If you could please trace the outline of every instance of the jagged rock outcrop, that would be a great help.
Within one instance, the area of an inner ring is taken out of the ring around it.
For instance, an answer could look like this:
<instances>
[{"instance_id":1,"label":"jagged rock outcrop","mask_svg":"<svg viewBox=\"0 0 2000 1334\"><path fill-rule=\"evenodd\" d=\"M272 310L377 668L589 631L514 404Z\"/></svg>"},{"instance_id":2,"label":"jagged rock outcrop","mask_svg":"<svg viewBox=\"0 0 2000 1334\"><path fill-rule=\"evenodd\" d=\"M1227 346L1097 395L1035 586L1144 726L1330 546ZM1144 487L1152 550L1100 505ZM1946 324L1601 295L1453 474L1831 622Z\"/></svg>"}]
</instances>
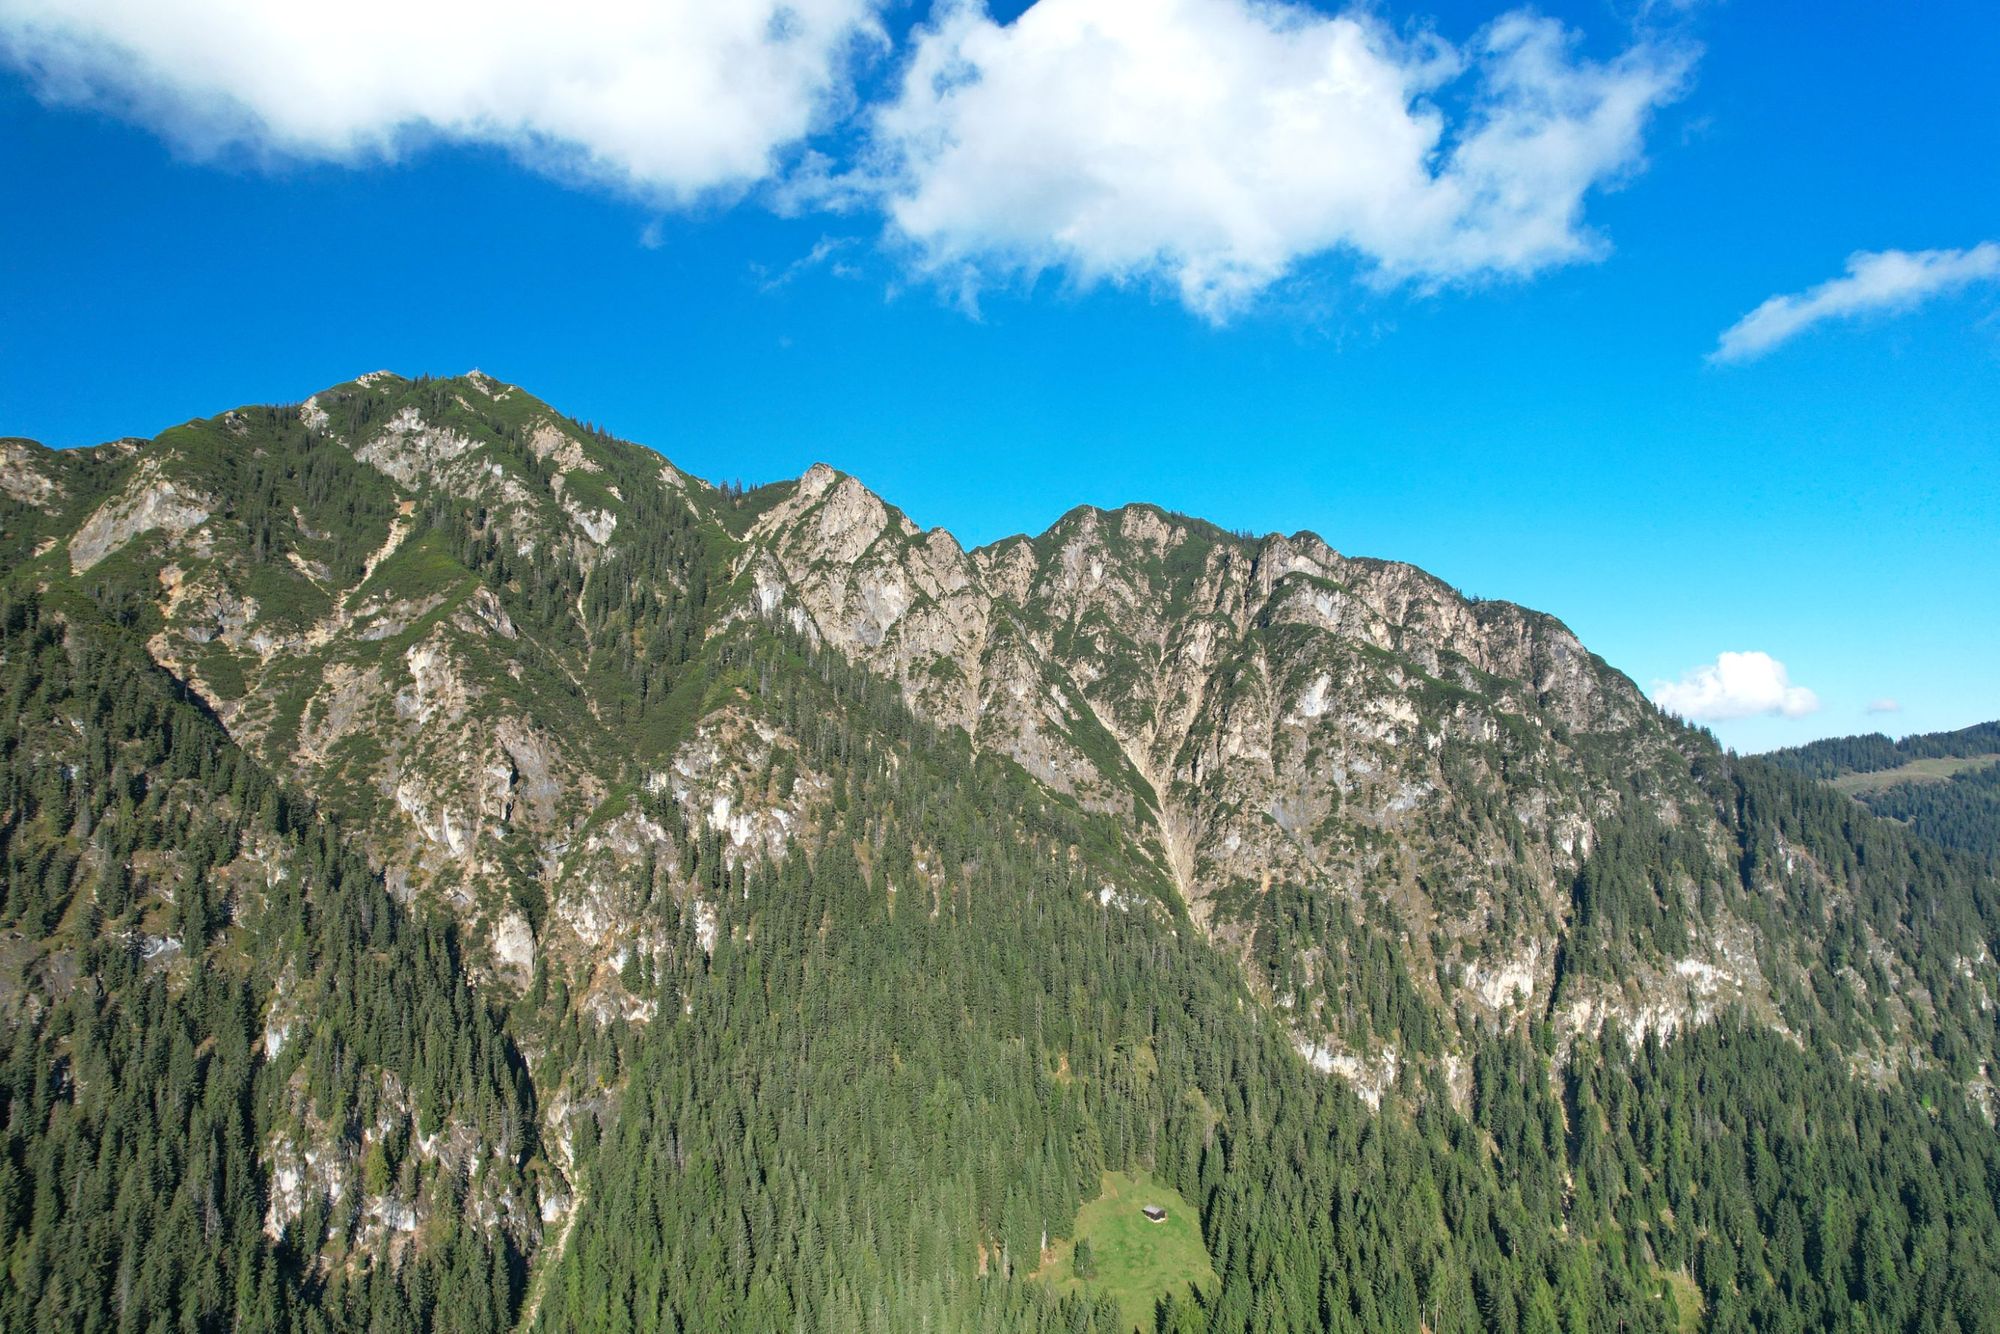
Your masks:
<instances>
[{"instance_id":1,"label":"jagged rock outcrop","mask_svg":"<svg viewBox=\"0 0 2000 1334\"><path fill-rule=\"evenodd\" d=\"M95 510L69 541L70 564L76 573L82 573L141 534L158 529L175 539L206 522L216 505L215 500L161 475L163 470L157 460L146 459L125 489Z\"/></svg>"},{"instance_id":2,"label":"jagged rock outcrop","mask_svg":"<svg viewBox=\"0 0 2000 1334\"><path fill-rule=\"evenodd\" d=\"M913 709L1012 759L1053 791L1125 820L1139 846L1171 873L1195 920L1226 946L1250 954L1261 906L1277 889L1334 900L1360 917L1375 900L1392 905L1403 947L1444 1009L1466 1004L1498 1021L1548 1008L1555 979L1557 939L1598 820L1619 808L1619 775L1632 765L1678 765L1671 732L1631 683L1596 659L1557 621L1509 604L1474 601L1409 565L1344 557L1312 534L1245 539L1144 506L1072 512L1039 539L1014 538L968 555L943 533L925 534L853 480L817 464L750 528L741 568L758 571L758 611L805 617L814 635L898 682ZM1724 943L1736 928L1719 928L1697 958L1662 962L1643 1010L1606 995L1574 996L1555 1019L1563 1030L1594 1032L1611 1016L1641 1031L1712 1014L1721 977L1731 1000L1765 1000L1755 963ZM1289 1020L1318 1051L1339 1040L1335 1018L1275 986ZM1692 789L1673 794L1691 820L1706 818ZM1297 963L1324 975L1328 962L1310 946Z\"/></svg>"}]
</instances>

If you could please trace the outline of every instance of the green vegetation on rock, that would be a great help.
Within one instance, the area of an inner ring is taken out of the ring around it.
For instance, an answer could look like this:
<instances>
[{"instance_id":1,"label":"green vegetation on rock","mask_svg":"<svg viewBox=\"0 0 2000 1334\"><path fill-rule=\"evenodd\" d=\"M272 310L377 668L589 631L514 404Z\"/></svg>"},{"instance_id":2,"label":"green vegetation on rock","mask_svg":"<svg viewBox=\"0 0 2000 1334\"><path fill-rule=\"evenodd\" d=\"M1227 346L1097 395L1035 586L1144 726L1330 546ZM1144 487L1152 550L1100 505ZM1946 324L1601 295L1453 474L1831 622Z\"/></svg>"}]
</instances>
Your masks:
<instances>
[{"instance_id":1,"label":"green vegetation on rock","mask_svg":"<svg viewBox=\"0 0 2000 1334\"><path fill-rule=\"evenodd\" d=\"M712 487L489 376L412 380L378 373L285 407L244 408L142 441L60 453L0 440L0 903L0 1326L9 1329L888 1331L1305 1334L1309 1331L2000 1331L1999 884L1987 857L1994 765L1905 779L2000 750L1983 732L1746 759L1669 720L1549 616L1469 598L1409 565L1344 557L1312 535L1237 535L1148 506L1070 512L1047 533L967 553L829 468L757 488ZM1854 772L1873 810L1818 781Z\"/></svg>"}]
</instances>

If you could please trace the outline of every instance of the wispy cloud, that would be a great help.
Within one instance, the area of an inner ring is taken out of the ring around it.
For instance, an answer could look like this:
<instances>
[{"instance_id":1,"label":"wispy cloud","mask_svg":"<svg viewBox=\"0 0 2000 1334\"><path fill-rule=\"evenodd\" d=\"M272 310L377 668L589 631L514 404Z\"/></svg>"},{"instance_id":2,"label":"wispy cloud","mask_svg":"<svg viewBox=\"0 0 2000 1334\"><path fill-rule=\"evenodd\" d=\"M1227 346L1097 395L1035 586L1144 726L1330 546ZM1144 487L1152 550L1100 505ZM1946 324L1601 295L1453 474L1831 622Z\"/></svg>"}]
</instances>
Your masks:
<instances>
[{"instance_id":1,"label":"wispy cloud","mask_svg":"<svg viewBox=\"0 0 2000 1334\"><path fill-rule=\"evenodd\" d=\"M1761 651L1735 652L1724 651L1713 662L1690 669L1676 681L1654 681L1653 698L1661 709L1695 721L1716 722L1766 715L1799 718L1817 711L1821 703L1813 690L1792 684L1784 663Z\"/></svg>"},{"instance_id":2,"label":"wispy cloud","mask_svg":"<svg viewBox=\"0 0 2000 1334\"><path fill-rule=\"evenodd\" d=\"M916 36L899 94L872 114L873 172L893 229L928 275L955 291L1059 269L1080 285L1160 281L1204 317L1226 319L1311 255L1346 253L1380 282L1438 283L1523 274L1604 254L1606 242L1584 222L1585 198L1638 168L1649 118L1682 90L1693 58L1685 48L1641 44L1602 64L1578 56L1573 33L1526 11L1503 15L1462 48L1433 36L1403 37L1364 7L1339 15L1273 0L1042 0L1005 25L970 0L949 0ZM1448 86L1471 95L1464 115L1449 117L1437 98Z\"/></svg>"},{"instance_id":3,"label":"wispy cloud","mask_svg":"<svg viewBox=\"0 0 2000 1334\"><path fill-rule=\"evenodd\" d=\"M1976 283L2000 279L2000 246L1990 241L1967 249L1858 252L1848 258L1845 274L1801 293L1773 296L1724 332L1709 359L1717 363L1746 361L1759 357L1814 325L1832 319L1907 310L1931 298Z\"/></svg>"},{"instance_id":4,"label":"wispy cloud","mask_svg":"<svg viewBox=\"0 0 2000 1334\"><path fill-rule=\"evenodd\" d=\"M1872 715L1899 713L1903 707L1897 699L1890 697L1880 697L1870 701L1866 707L1866 712Z\"/></svg>"},{"instance_id":5,"label":"wispy cloud","mask_svg":"<svg viewBox=\"0 0 2000 1334\"><path fill-rule=\"evenodd\" d=\"M876 16L883 0L574 0L560 5L510 4L493 14L450 0L349 0L345 3L253 3L231 0L0 0L0 58L27 69L47 99L107 108L149 125L198 155L234 148L259 154L345 162L379 161L427 139L496 145L543 171L605 185L671 204L744 188L777 173L787 149L852 106L851 66L857 53L885 42Z\"/></svg>"},{"instance_id":6,"label":"wispy cloud","mask_svg":"<svg viewBox=\"0 0 2000 1334\"><path fill-rule=\"evenodd\" d=\"M838 257L857 245L857 237L822 236L807 254L774 271L762 265L752 265L752 272L760 278L759 291L770 293L784 287L806 272L824 265L835 278L850 279L860 277L860 269Z\"/></svg>"}]
</instances>

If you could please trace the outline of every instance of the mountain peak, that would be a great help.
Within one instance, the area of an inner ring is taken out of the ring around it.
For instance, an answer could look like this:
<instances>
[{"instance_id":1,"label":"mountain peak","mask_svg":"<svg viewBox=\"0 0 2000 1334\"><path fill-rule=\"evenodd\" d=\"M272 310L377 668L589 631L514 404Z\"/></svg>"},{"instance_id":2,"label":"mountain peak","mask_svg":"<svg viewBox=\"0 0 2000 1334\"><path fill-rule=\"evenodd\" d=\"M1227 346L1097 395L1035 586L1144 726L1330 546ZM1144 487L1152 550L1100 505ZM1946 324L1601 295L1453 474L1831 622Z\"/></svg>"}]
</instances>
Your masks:
<instances>
[{"instance_id":1,"label":"mountain peak","mask_svg":"<svg viewBox=\"0 0 2000 1334\"><path fill-rule=\"evenodd\" d=\"M796 485L800 492L815 497L840 481L845 475L827 463L817 460L804 471L798 479Z\"/></svg>"}]
</instances>

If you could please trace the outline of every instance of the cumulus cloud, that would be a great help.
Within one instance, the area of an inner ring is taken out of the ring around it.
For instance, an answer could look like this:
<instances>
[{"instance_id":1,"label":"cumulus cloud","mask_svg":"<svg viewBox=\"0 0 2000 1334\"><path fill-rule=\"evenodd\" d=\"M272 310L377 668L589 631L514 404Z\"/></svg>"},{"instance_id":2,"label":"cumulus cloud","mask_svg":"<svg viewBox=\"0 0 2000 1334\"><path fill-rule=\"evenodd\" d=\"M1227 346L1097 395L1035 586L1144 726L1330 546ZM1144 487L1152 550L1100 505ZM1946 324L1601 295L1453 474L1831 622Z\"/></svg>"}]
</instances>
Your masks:
<instances>
[{"instance_id":1,"label":"cumulus cloud","mask_svg":"<svg viewBox=\"0 0 2000 1334\"><path fill-rule=\"evenodd\" d=\"M1810 327L1830 319L1910 309L1928 299L1979 282L2000 279L2000 244L1986 242L1967 249L1952 250L1857 252L1848 258L1845 274L1801 293L1773 296L1721 334L1711 362L1741 362L1759 357Z\"/></svg>"},{"instance_id":2,"label":"cumulus cloud","mask_svg":"<svg viewBox=\"0 0 2000 1334\"><path fill-rule=\"evenodd\" d=\"M777 210L882 210L889 240L926 276L966 290L1054 268L1080 283L1164 282L1205 317L1225 319L1311 256L1342 253L1374 282L1425 286L1532 272L1601 255L1606 243L1585 220L1586 199L1638 169L1648 120L1683 87L1691 57L1685 49L1644 42L1604 62L1582 58L1567 28L1524 11L1501 16L1464 44L1395 30L1366 4L1332 15L1298 0L1038 0L1010 24L997 23L978 0L939 0L914 32L879 102L865 107L858 77L888 45L884 0L498 0L295 0L0 0L0 60L25 69L45 99L106 109L152 127L190 151L367 164L433 141L494 146L551 175L631 193L665 209L761 184Z\"/></svg>"},{"instance_id":3,"label":"cumulus cloud","mask_svg":"<svg viewBox=\"0 0 2000 1334\"><path fill-rule=\"evenodd\" d=\"M1725 721L1761 715L1776 715L1794 718L1817 712L1821 703L1813 690L1791 684L1785 665L1762 651L1720 652L1715 662L1688 670L1677 682L1655 681L1653 697L1660 708L1694 721L1707 722Z\"/></svg>"},{"instance_id":4,"label":"cumulus cloud","mask_svg":"<svg viewBox=\"0 0 2000 1334\"><path fill-rule=\"evenodd\" d=\"M1890 697L1880 697L1870 701L1866 707L1866 711L1870 714L1890 714L1900 712L1902 707L1897 699Z\"/></svg>"},{"instance_id":5,"label":"cumulus cloud","mask_svg":"<svg viewBox=\"0 0 2000 1334\"><path fill-rule=\"evenodd\" d=\"M1605 243L1584 222L1585 196L1636 169L1649 117L1681 89L1690 64L1687 51L1642 44L1603 64L1578 57L1572 35L1555 21L1518 12L1499 18L1462 49L1435 37L1401 38L1363 8L1339 16L1273 0L1041 0L1005 26L970 0L949 0L917 34L898 93L870 116L873 183L897 236L931 277L975 291L985 283L1060 268L1081 284L1165 281L1201 315L1224 319L1311 255L1340 251L1379 281L1428 284L1521 274L1602 254ZM1443 108L1448 91L1465 104L1455 117Z\"/></svg>"},{"instance_id":6,"label":"cumulus cloud","mask_svg":"<svg viewBox=\"0 0 2000 1334\"><path fill-rule=\"evenodd\" d=\"M435 139L500 146L545 171L584 178L674 204L771 176L783 152L845 107L852 93L848 69L858 46L881 43L876 0L580 0L552 6L536 0L348 0L341 4L230 0L0 0L0 55L27 69L48 99L107 108L152 126L197 154L238 146L262 154L350 162L391 157L412 141Z\"/></svg>"}]
</instances>

